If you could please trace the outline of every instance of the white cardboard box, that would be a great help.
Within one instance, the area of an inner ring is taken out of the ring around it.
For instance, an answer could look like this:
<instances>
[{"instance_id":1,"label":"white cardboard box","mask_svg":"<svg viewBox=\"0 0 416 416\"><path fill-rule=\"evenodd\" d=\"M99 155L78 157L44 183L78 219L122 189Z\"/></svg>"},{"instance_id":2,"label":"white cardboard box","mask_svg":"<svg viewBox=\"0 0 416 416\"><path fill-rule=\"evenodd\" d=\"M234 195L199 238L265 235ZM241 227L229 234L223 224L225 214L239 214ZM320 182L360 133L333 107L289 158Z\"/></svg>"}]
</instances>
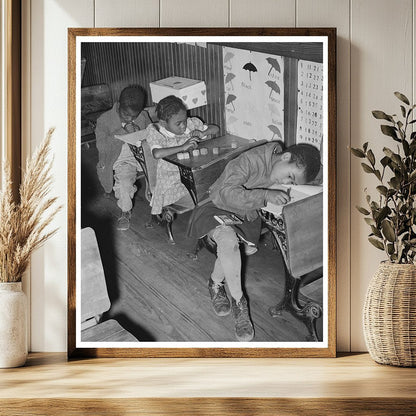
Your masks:
<instances>
[{"instance_id":1,"label":"white cardboard box","mask_svg":"<svg viewBox=\"0 0 416 416\"><path fill-rule=\"evenodd\" d=\"M151 93L153 102L157 103L162 99L169 95L175 95L183 100L188 109L199 107L207 104L206 89L206 85L204 81L174 76L152 82L150 84Z\"/></svg>"}]
</instances>

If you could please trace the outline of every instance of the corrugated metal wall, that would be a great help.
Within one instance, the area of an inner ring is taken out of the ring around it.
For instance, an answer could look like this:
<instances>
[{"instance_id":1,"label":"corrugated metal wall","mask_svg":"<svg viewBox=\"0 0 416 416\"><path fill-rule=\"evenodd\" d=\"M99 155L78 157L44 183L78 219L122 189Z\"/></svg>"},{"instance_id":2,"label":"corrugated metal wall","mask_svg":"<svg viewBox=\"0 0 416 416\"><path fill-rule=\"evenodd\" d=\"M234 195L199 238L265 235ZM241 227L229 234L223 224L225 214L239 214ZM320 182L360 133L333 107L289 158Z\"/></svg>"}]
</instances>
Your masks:
<instances>
[{"instance_id":1,"label":"corrugated metal wall","mask_svg":"<svg viewBox=\"0 0 416 416\"><path fill-rule=\"evenodd\" d=\"M207 86L207 105L190 111L191 115L200 117L204 122L217 124L223 129L225 125L224 116L224 95L222 53L222 46L209 44L205 47L187 44L167 43L142 43L119 42L115 43L82 43L81 57L86 58L86 65L82 85L86 86L104 83L110 86L114 100L116 101L122 89L129 84L139 84L147 90L149 98L147 103L151 106L149 82L175 75L188 78L204 80ZM226 131L221 131L222 135Z\"/></svg>"}]
</instances>

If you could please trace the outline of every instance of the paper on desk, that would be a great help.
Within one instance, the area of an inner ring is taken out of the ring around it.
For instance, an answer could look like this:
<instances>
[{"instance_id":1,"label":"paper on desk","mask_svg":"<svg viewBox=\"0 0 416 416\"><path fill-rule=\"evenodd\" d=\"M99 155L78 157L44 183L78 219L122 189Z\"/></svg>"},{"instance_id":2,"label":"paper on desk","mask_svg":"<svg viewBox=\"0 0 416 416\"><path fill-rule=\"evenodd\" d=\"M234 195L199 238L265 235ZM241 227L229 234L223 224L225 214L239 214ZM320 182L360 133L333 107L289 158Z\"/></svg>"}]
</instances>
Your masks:
<instances>
[{"instance_id":1,"label":"paper on desk","mask_svg":"<svg viewBox=\"0 0 416 416\"><path fill-rule=\"evenodd\" d=\"M115 138L123 141L129 144L131 144L137 146L147 137L147 131L144 129L145 130L141 130L130 133L128 133L120 135L115 135Z\"/></svg>"},{"instance_id":2,"label":"paper on desk","mask_svg":"<svg viewBox=\"0 0 416 416\"><path fill-rule=\"evenodd\" d=\"M323 192L323 186L319 185L279 185L274 189L280 189L290 193L290 200L287 204L281 205L273 204L269 202L263 209L276 215L280 215L284 206L316 194Z\"/></svg>"}]
</instances>

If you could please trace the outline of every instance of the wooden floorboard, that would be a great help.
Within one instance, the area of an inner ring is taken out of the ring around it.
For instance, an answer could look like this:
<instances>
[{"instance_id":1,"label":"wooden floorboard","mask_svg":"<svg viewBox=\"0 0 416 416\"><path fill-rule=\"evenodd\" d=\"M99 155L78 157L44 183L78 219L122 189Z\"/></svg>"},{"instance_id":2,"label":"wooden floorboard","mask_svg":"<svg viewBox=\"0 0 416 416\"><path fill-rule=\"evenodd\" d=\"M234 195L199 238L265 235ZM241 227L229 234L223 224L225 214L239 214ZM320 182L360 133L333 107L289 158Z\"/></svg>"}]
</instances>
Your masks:
<instances>
[{"instance_id":1,"label":"wooden floorboard","mask_svg":"<svg viewBox=\"0 0 416 416\"><path fill-rule=\"evenodd\" d=\"M144 196L144 179L137 181L138 189L133 208L130 230L118 232L115 227L119 212L113 195L110 199L104 198L102 189L98 182L95 171L97 156L96 147L82 148L82 184L81 219L82 227L90 226L95 230L105 271L107 287L112 305L111 310L104 314L104 319L114 318L140 341L175 342L234 342L234 324L232 316L216 317L211 306L207 284L215 259L214 255L206 250L200 252L197 260L192 260L188 255L194 247L194 242L186 238L186 228L189 214L183 214L175 220L173 227L176 245L168 244L165 228L156 224L151 229L145 227L150 217L150 207ZM279 318L272 318L267 309L278 302L283 295L284 275L284 265L279 251L274 249L270 235L265 234L257 254L243 259L243 283L250 305L251 314L255 330L255 342L268 342L306 341L308 333L305 326L285 311ZM304 288L304 292L318 301L322 301L322 278ZM319 322L319 331L323 331Z\"/></svg>"}]
</instances>

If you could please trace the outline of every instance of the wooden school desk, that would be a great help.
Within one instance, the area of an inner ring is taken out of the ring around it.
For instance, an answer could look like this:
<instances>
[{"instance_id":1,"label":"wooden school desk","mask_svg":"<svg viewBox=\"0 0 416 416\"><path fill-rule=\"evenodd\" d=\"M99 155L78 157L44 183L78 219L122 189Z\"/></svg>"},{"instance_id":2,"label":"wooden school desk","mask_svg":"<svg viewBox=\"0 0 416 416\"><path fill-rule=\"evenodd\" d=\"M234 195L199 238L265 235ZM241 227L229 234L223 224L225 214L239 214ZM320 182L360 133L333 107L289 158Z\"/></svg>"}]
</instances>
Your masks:
<instances>
[{"instance_id":1,"label":"wooden school desk","mask_svg":"<svg viewBox=\"0 0 416 416\"><path fill-rule=\"evenodd\" d=\"M318 303L305 299L300 300L299 290L302 282L309 282L322 277L323 263L323 195L322 192L284 206L281 210L265 209L260 210L260 214L264 222L271 232L282 254L285 264L285 284L284 297L277 305L270 308L270 314L276 318L284 308L300 320L305 323L310 333L311 340L318 341L316 326L316 320L322 316L322 307Z\"/></svg>"},{"instance_id":2,"label":"wooden school desk","mask_svg":"<svg viewBox=\"0 0 416 416\"><path fill-rule=\"evenodd\" d=\"M189 159L179 159L177 154L164 158L166 160L178 166L181 176L181 180L188 190L195 204L196 204L207 197L209 188L221 174L225 166L229 161L248 149L258 146L266 142L265 140L255 141L250 140L233 135L228 134L223 136L200 142L197 149L200 150L203 148L207 149L207 155L192 156L192 150L188 152L190 155ZM218 148L218 155L213 152L213 148Z\"/></svg>"}]
</instances>

